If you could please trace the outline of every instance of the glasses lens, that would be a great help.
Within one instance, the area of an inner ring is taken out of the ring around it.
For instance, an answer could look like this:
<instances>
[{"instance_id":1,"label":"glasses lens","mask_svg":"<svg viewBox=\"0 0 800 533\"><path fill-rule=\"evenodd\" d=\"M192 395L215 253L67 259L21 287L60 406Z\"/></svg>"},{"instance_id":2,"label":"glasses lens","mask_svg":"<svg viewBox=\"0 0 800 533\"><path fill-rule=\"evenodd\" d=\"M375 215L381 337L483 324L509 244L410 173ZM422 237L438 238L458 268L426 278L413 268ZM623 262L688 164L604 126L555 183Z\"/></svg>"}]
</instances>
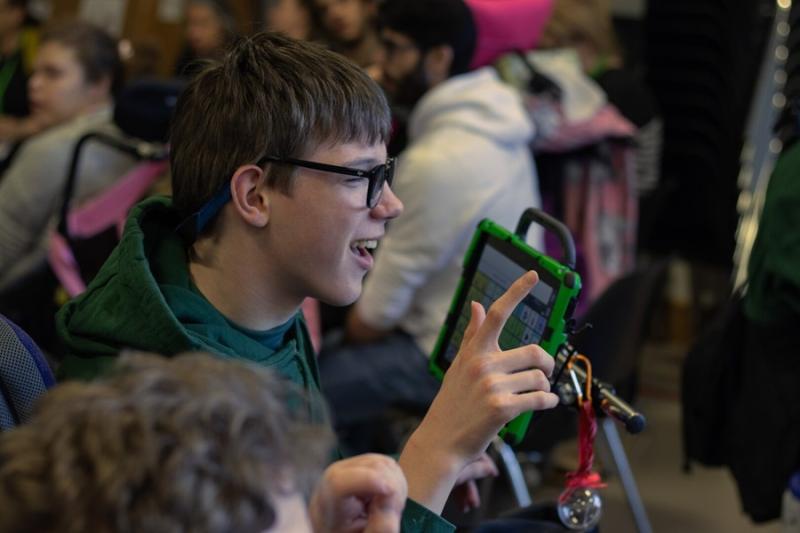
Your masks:
<instances>
[{"instance_id":1,"label":"glasses lens","mask_svg":"<svg viewBox=\"0 0 800 533\"><path fill-rule=\"evenodd\" d=\"M371 182L371 188L369 192L368 205L369 208L373 208L376 206L380 199L385 181L386 173L386 165L381 165L375 169L374 179Z\"/></svg>"},{"instance_id":2,"label":"glasses lens","mask_svg":"<svg viewBox=\"0 0 800 533\"><path fill-rule=\"evenodd\" d=\"M382 195L383 187L385 183L391 186L394 173L394 158L389 158L386 163L375 168L374 173L374 178L370 182L371 189L369 189L368 206L370 208L374 208L380 200Z\"/></svg>"},{"instance_id":3,"label":"glasses lens","mask_svg":"<svg viewBox=\"0 0 800 533\"><path fill-rule=\"evenodd\" d=\"M386 163L384 170L384 181L391 187L393 180L394 173L395 169L395 158L389 158Z\"/></svg>"}]
</instances>

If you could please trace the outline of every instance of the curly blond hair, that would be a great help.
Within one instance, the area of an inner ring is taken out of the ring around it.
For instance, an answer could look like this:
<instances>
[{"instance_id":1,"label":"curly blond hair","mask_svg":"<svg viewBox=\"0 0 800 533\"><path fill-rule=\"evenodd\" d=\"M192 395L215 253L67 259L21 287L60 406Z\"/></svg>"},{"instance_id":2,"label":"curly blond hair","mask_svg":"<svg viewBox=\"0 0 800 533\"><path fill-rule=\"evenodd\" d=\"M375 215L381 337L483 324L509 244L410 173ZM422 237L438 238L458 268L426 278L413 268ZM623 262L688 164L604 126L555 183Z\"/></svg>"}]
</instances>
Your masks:
<instances>
[{"instance_id":1,"label":"curly blond hair","mask_svg":"<svg viewBox=\"0 0 800 533\"><path fill-rule=\"evenodd\" d=\"M618 57L621 53L613 25L609 0L555 0L553 4L553 10L540 38L539 47L546 48L571 47L582 43L589 46L593 51L599 55L611 57Z\"/></svg>"},{"instance_id":2,"label":"curly blond hair","mask_svg":"<svg viewBox=\"0 0 800 533\"><path fill-rule=\"evenodd\" d=\"M263 368L201 354L187 354L168 359L146 354L123 355L110 376L94 383L65 383L45 395L34 418L26 425L0 436L0 532L42 531L77 532L229 532L261 532L276 521L275 496L299 490L306 492L330 455L332 439L329 429L300 421L294 413L302 411L303 396Z\"/></svg>"}]
</instances>

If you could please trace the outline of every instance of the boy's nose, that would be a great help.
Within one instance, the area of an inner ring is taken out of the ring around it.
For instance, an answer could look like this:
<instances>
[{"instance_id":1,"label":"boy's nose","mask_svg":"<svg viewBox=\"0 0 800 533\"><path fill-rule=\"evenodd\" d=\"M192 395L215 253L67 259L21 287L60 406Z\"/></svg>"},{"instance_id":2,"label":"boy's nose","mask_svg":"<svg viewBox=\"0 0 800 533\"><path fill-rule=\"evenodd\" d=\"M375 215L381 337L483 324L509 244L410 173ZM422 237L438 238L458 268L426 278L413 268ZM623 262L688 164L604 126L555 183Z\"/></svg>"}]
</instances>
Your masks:
<instances>
[{"instance_id":1,"label":"boy's nose","mask_svg":"<svg viewBox=\"0 0 800 533\"><path fill-rule=\"evenodd\" d=\"M403 203L392 190L388 183L384 183L381 197L378 203L372 210L375 217L383 219L391 219L395 218L401 214L404 208Z\"/></svg>"}]
</instances>

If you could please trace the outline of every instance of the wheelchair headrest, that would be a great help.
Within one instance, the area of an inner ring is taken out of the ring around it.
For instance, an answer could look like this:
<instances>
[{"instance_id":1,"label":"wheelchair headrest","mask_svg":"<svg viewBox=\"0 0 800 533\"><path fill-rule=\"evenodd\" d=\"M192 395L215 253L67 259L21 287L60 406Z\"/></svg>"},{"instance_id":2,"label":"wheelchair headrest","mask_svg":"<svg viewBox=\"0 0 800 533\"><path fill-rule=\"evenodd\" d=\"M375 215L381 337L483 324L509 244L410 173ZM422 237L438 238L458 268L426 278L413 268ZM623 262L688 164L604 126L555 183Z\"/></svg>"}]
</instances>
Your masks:
<instances>
[{"instance_id":1,"label":"wheelchair headrest","mask_svg":"<svg viewBox=\"0 0 800 533\"><path fill-rule=\"evenodd\" d=\"M166 142L168 137L170 123L178 98L186 83L180 80L137 80L125 86L117 97L114 112L114 123L127 135L149 142Z\"/></svg>"}]
</instances>

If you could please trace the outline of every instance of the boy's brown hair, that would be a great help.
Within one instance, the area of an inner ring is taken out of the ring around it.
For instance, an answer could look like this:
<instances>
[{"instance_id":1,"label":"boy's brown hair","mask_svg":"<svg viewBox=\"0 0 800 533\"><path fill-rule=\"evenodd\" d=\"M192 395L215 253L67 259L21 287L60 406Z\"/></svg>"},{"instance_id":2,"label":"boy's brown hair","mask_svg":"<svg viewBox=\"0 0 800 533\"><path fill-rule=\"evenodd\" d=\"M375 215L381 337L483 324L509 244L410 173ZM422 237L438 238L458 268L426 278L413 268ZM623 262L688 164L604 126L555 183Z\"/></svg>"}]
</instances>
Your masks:
<instances>
[{"instance_id":1,"label":"boy's brown hair","mask_svg":"<svg viewBox=\"0 0 800 533\"><path fill-rule=\"evenodd\" d=\"M241 165L255 162L264 155L282 158L302 158L326 143L362 142L368 144L387 141L390 131L390 113L383 91L365 72L342 57L315 44L294 40L275 33L264 32L238 42L220 63L210 65L190 83L177 104L171 135L171 164L174 204L183 218L189 216L211 199ZM267 173L267 184L289 194L293 167L272 164Z\"/></svg>"}]
</instances>

